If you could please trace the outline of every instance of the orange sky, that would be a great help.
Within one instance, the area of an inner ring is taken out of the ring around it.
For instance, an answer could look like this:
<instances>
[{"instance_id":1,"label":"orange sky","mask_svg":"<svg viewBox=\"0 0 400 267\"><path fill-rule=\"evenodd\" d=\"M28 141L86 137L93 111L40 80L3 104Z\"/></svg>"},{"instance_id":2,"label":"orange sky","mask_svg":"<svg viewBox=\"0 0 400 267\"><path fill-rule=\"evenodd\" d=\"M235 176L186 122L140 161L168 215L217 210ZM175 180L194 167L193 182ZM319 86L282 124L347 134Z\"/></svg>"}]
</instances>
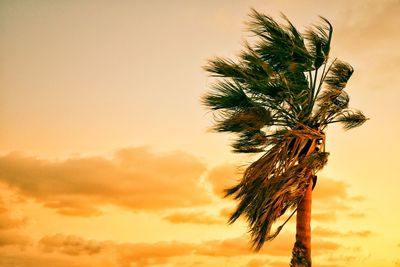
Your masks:
<instances>
[{"instance_id":1,"label":"orange sky","mask_svg":"<svg viewBox=\"0 0 400 267\"><path fill-rule=\"evenodd\" d=\"M282 11L301 29L318 20L318 14L327 17L334 26L332 55L353 64L355 72L348 86L352 107L361 109L371 119L362 127L346 132L339 128L329 128L327 135L327 150L331 153L328 165L319 176L313 202L313 262L316 267L342 266L369 267L400 266L399 194L400 146L396 140L400 133L399 85L400 37L400 0L319 1L315 0L283 1L37 1L2 0L0 7L0 266L137 267L199 266L268 267L288 266L295 228L293 221L284 229L279 237L257 254L250 252L245 222L241 221L230 226L226 225L227 215L234 205L230 200L221 200L221 190L233 183L237 176L237 165L250 162L253 158L230 153L229 136L206 132L212 120L200 103L200 98L212 81L201 68L212 55L234 57L248 34L244 23L251 7L277 18Z\"/></svg>"}]
</instances>

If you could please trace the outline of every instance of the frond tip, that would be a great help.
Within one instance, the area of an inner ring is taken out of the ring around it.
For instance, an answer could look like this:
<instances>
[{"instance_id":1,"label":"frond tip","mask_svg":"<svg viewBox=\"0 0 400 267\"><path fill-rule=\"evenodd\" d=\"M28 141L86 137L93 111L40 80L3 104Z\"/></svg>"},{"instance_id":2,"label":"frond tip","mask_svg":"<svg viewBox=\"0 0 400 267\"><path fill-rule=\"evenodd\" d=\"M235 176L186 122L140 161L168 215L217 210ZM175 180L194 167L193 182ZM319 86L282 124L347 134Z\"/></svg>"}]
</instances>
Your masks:
<instances>
[{"instance_id":1,"label":"frond tip","mask_svg":"<svg viewBox=\"0 0 400 267\"><path fill-rule=\"evenodd\" d=\"M243 108L247 108L253 106L252 101L248 98L246 94L243 90L240 84L236 82L228 81L220 81L213 85L213 90L205 95L202 99L202 103L206 106L212 110L229 109L234 109L232 110Z\"/></svg>"},{"instance_id":2,"label":"frond tip","mask_svg":"<svg viewBox=\"0 0 400 267\"><path fill-rule=\"evenodd\" d=\"M364 122L368 120L368 118L360 111L358 110L354 111L349 110L342 112L342 114L337 117L336 118L334 122L341 122L345 130L348 130L357 127L361 126Z\"/></svg>"}]
</instances>

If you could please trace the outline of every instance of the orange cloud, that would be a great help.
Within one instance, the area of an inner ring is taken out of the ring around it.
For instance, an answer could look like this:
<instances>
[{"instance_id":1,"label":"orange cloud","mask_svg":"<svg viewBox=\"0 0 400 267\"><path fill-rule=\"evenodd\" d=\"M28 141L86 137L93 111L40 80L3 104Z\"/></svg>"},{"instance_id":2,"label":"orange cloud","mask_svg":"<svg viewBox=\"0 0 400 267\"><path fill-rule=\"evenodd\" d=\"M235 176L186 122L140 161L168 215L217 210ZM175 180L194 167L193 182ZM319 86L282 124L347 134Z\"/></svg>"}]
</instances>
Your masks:
<instances>
[{"instance_id":1,"label":"orange cloud","mask_svg":"<svg viewBox=\"0 0 400 267\"><path fill-rule=\"evenodd\" d=\"M223 208L222 210L221 208L219 215L226 220L228 220L231 215L234 211L234 209L232 208Z\"/></svg>"},{"instance_id":2,"label":"orange cloud","mask_svg":"<svg viewBox=\"0 0 400 267\"><path fill-rule=\"evenodd\" d=\"M339 210L351 212L353 207L348 203L360 202L365 200L363 196L349 196L348 189L349 185L344 182L331 179L324 177L319 177L315 188L313 192L313 207L317 214L312 217L323 221L335 220L335 215L329 215L329 213L334 213Z\"/></svg>"},{"instance_id":3,"label":"orange cloud","mask_svg":"<svg viewBox=\"0 0 400 267\"><path fill-rule=\"evenodd\" d=\"M88 240L75 236L71 236L58 234L56 235L43 237L39 242L39 248L42 253L49 254L68 255L71 262L75 262L79 259L89 256L96 262L96 259L108 259L108 266L122 267L139 266L150 266L153 264L166 263L169 258L191 255L194 252L196 245L182 242L160 242L151 244L147 243L128 243L120 244L110 241L101 241Z\"/></svg>"},{"instance_id":4,"label":"orange cloud","mask_svg":"<svg viewBox=\"0 0 400 267\"><path fill-rule=\"evenodd\" d=\"M3 232L0 232L0 247L10 245L25 246L29 244L30 244L30 239L27 237L18 233L13 231L9 231L5 232L1 231Z\"/></svg>"},{"instance_id":5,"label":"orange cloud","mask_svg":"<svg viewBox=\"0 0 400 267\"><path fill-rule=\"evenodd\" d=\"M248 241L246 237L242 237L219 240L211 240L198 243L191 243L174 241L151 243L118 243L111 241L101 241L89 240L75 236L59 234L47 236L40 239L37 246L31 246L26 249L26 254L19 256L11 256L0 249L0 266L2 258L17 265L25 266L27 261L31 267L48 266L68 266L84 267L88 266L121 267L139 266L141 267L162 264L176 266L180 265L170 265L185 256L185 266L195 266L199 260L206 262L212 257L213 259L225 261L232 257L252 256L257 257L247 263L247 267L265 266L279 266L275 256L281 256L290 257L294 237L294 233L284 233L273 242L268 244L257 254L250 249ZM322 255L339 248L338 244L331 242L327 242L317 238L313 243L313 255ZM43 264L43 262L52 262L53 264ZM263 258L257 260L258 255ZM266 260L265 255L271 257ZM60 260L60 264L56 263Z\"/></svg>"},{"instance_id":6,"label":"orange cloud","mask_svg":"<svg viewBox=\"0 0 400 267\"><path fill-rule=\"evenodd\" d=\"M319 227L315 227L312 233L315 235L323 237L369 237L372 233L372 232L367 230L359 231L353 231L343 232L332 230L325 228Z\"/></svg>"},{"instance_id":7,"label":"orange cloud","mask_svg":"<svg viewBox=\"0 0 400 267\"><path fill-rule=\"evenodd\" d=\"M348 185L341 181L338 181L323 177L318 177L318 180L315 188L313 192L313 199L315 199L319 201L329 201L333 199L347 199L348 197L347 189Z\"/></svg>"},{"instance_id":8,"label":"orange cloud","mask_svg":"<svg viewBox=\"0 0 400 267\"><path fill-rule=\"evenodd\" d=\"M102 244L96 241L90 240L85 240L81 238L74 236L68 236L57 234L58 235L44 237L39 241L39 245L40 249L44 252L52 252L56 250L62 253L70 255L83 255L81 254L91 255L100 253L102 249Z\"/></svg>"},{"instance_id":9,"label":"orange cloud","mask_svg":"<svg viewBox=\"0 0 400 267\"><path fill-rule=\"evenodd\" d=\"M208 172L207 179L211 184L213 188L213 192L217 195L222 197L225 195L224 190L230 187L231 186L233 186L240 177L237 167L231 164L223 164L225 165L221 165L214 168Z\"/></svg>"},{"instance_id":10,"label":"orange cloud","mask_svg":"<svg viewBox=\"0 0 400 267\"><path fill-rule=\"evenodd\" d=\"M202 245L195 253L202 255L222 257L220 256L228 257L242 255L250 255L254 253L251 249L247 238L243 236L242 237L230 239L206 241ZM287 233L282 233L275 239L271 242L266 243L262 249L257 253L261 255L280 256L290 256L294 241L294 234L286 232ZM318 255L323 254L329 251L333 251L339 249L340 245L336 243L316 238L312 243L314 255Z\"/></svg>"},{"instance_id":11,"label":"orange cloud","mask_svg":"<svg viewBox=\"0 0 400 267\"><path fill-rule=\"evenodd\" d=\"M267 266L266 264L270 263L270 261L269 260L253 259L251 260L247 263L246 267L260 267ZM286 264L287 266L287 263Z\"/></svg>"},{"instance_id":12,"label":"orange cloud","mask_svg":"<svg viewBox=\"0 0 400 267\"><path fill-rule=\"evenodd\" d=\"M163 217L163 219L176 224L182 223L201 224L224 224L225 221L218 219L218 217L204 214L199 212L185 213L181 213L177 212Z\"/></svg>"},{"instance_id":13,"label":"orange cloud","mask_svg":"<svg viewBox=\"0 0 400 267\"><path fill-rule=\"evenodd\" d=\"M336 221L336 213L334 212L314 212L310 215L312 216L312 220L323 222Z\"/></svg>"},{"instance_id":14,"label":"orange cloud","mask_svg":"<svg viewBox=\"0 0 400 267\"><path fill-rule=\"evenodd\" d=\"M365 213L356 212L352 212L347 214L349 217L358 219L359 218L365 218L366 214L365 216Z\"/></svg>"},{"instance_id":15,"label":"orange cloud","mask_svg":"<svg viewBox=\"0 0 400 267\"><path fill-rule=\"evenodd\" d=\"M72 158L62 161L52 161L39 159L16 154L11 154L0 157L0 180L14 188L24 195L31 197L42 203L47 207L56 209L60 214L81 216L90 215L95 215L99 213L97 206L104 204L113 204L136 210L143 209L161 209L193 206L206 204L210 202L209 196L204 188L199 183L199 179L206 167L192 156L182 152L177 152L165 154L157 154L150 152L146 147L121 149L110 159L99 157Z\"/></svg>"},{"instance_id":16,"label":"orange cloud","mask_svg":"<svg viewBox=\"0 0 400 267\"><path fill-rule=\"evenodd\" d=\"M8 212L4 211L0 211L0 230L7 230L9 229L18 228L26 224L27 220L26 218L14 217L10 216L10 215Z\"/></svg>"},{"instance_id":17,"label":"orange cloud","mask_svg":"<svg viewBox=\"0 0 400 267\"><path fill-rule=\"evenodd\" d=\"M4 188L0 186L0 243L0 247L14 245L22 247L27 245L30 243L30 239L26 236L22 235L18 230L23 227L28 221L26 217L18 216L12 213L12 207L9 202L4 200L7 199L3 196Z\"/></svg>"}]
</instances>

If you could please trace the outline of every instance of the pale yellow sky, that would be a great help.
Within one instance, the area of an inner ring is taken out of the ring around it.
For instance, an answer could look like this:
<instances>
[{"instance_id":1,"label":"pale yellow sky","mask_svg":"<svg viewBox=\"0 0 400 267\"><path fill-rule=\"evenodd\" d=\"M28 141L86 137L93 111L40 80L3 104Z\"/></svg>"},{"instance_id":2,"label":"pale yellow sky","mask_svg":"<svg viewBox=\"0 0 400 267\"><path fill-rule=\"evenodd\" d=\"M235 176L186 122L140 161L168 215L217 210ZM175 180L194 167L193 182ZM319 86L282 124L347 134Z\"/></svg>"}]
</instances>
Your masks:
<instances>
[{"instance_id":1,"label":"pale yellow sky","mask_svg":"<svg viewBox=\"0 0 400 267\"><path fill-rule=\"evenodd\" d=\"M249 162L251 158L230 153L229 136L206 132L212 120L200 103L200 98L212 81L201 68L208 58L215 56L234 57L249 34L245 30L250 6L278 19L281 11L300 29L318 21L318 14L328 18L334 26L332 55L353 64L355 72L348 86L351 106L362 110L371 119L362 127L346 132L339 128L328 129L327 150L331 153L328 165L321 174L314 203L314 234L315 266L400 266L399 194L400 146L396 140L400 133L399 85L400 39L400 0L319 1L315 0L289 1L32 1L1 0L0 7L0 266L234 266L285 266L290 253L293 225L289 225L281 238L259 255L251 254L247 249L245 223L225 226L225 213L233 204L219 198L213 190L233 181L235 165Z\"/></svg>"}]
</instances>

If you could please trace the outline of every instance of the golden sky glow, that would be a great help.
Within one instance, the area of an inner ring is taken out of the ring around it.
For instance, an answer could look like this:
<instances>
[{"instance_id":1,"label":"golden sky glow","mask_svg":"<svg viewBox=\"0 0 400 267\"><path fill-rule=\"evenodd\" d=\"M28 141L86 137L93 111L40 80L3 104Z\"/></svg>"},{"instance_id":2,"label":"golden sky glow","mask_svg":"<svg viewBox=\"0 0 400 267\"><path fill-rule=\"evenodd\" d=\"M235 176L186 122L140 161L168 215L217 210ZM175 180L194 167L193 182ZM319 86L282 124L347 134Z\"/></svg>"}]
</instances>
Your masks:
<instances>
[{"instance_id":1,"label":"golden sky glow","mask_svg":"<svg viewBox=\"0 0 400 267\"><path fill-rule=\"evenodd\" d=\"M328 18L334 26L332 55L353 64L355 72L349 83L350 105L361 110L371 119L364 126L347 132L333 126L327 133L327 149L330 153L329 162L320 175L313 199L313 262L315 267L350 266L361 267L385 267L400 266L399 161L400 111L398 101L400 97L400 30L400 0L319 1L315 0L231 1L29 1L2 0L0 7L0 267L44 267L51 266L85 267L89 266L120 267L198 267L230 266L235 267L275 267L288 266L295 230L293 218L275 241L266 244L258 255L250 251L245 223L225 224L234 202L221 199L221 190L233 183L238 176L237 166L250 162L253 158L230 153L229 135L208 133L212 118L200 104L200 98L212 81L201 68L212 56L234 57L249 34L245 30L250 7L278 18L281 11L300 29L318 21L318 14Z\"/></svg>"}]
</instances>

